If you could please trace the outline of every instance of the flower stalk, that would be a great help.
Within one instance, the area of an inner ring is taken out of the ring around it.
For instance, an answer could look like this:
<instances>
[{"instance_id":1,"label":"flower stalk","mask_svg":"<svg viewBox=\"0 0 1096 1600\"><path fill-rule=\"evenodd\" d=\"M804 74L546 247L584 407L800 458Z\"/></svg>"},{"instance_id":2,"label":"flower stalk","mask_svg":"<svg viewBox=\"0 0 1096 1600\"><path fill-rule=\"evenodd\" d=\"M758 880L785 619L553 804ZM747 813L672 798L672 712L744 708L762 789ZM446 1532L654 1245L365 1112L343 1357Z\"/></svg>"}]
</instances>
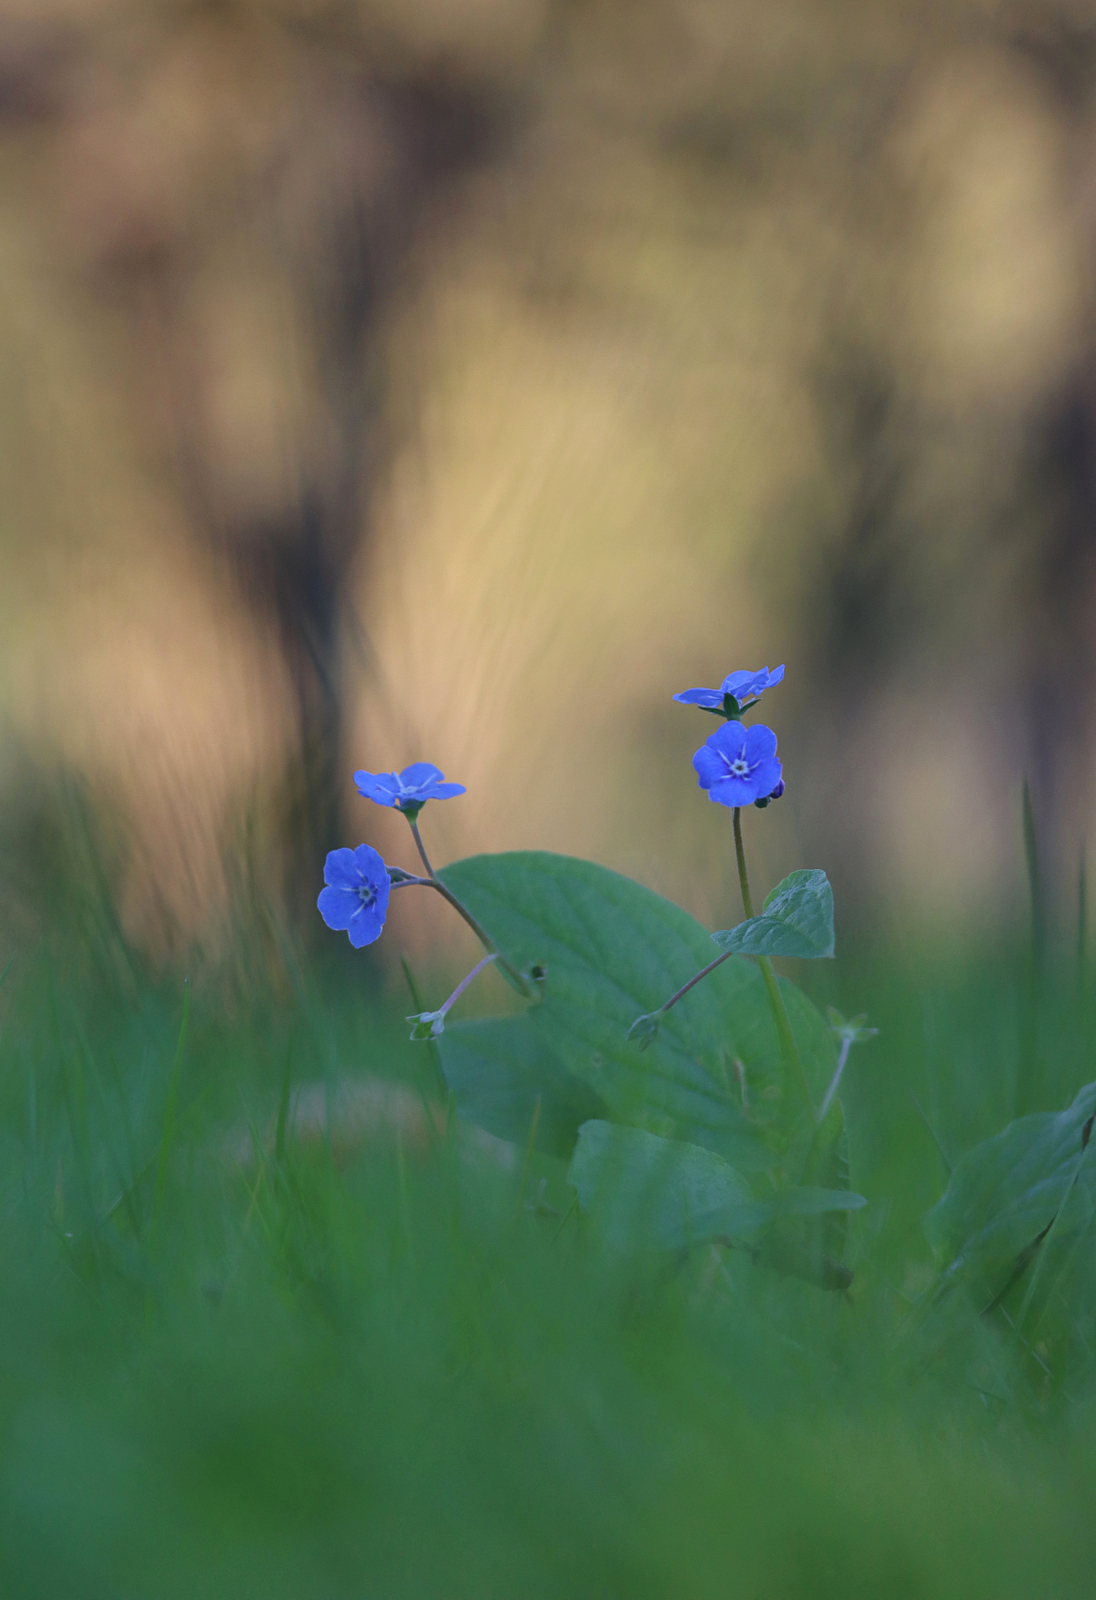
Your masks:
<instances>
[{"instance_id":1,"label":"flower stalk","mask_svg":"<svg viewBox=\"0 0 1096 1600\"><path fill-rule=\"evenodd\" d=\"M808 1118L814 1120L814 1107L802 1062L783 998L769 958L760 955L757 960L762 975L786 1070L795 1083ZM737 805L733 811L733 826L738 872L745 916L749 921L754 916L742 835L740 809Z\"/></svg>"},{"instance_id":2,"label":"flower stalk","mask_svg":"<svg viewBox=\"0 0 1096 1600\"><path fill-rule=\"evenodd\" d=\"M451 1008L483 969L495 961L501 959L497 951L486 955L474 966L437 1011L416 1013L405 1018L412 1024L411 1040L432 1039L437 1038L444 1030L444 1019Z\"/></svg>"},{"instance_id":3,"label":"flower stalk","mask_svg":"<svg viewBox=\"0 0 1096 1600\"><path fill-rule=\"evenodd\" d=\"M683 985L656 1011L639 1017L629 1030L626 1037L630 1040L637 1040L642 1051L659 1032L661 1017L672 1008L696 985L729 958L733 951L726 951L694 975Z\"/></svg>"},{"instance_id":4,"label":"flower stalk","mask_svg":"<svg viewBox=\"0 0 1096 1600\"><path fill-rule=\"evenodd\" d=\"M816 1120L819 1126L823 1123L837 1093L844 1073L853 1040L851 1036L847 1035L842 1038L839 1054L834 1073L817 1114Z\"/></svg>"},{"instance_id":5,"label":"flower stalk","mask_svg":"<svg viewBox=\"0 0 1096 1600\"><path fill-rule=\"evenodd\" d=\"M879 1030L865 1025L867 1020L865 1013L848 1020L832 1007L826 1011L831 1031L840 1041L840 1050L834 1073L816 1118L819 1126L823 1123L840 1086L852 1044L866 1041L876 1036ZM945 1163L950 1173L950 1165L944 1156ZM930 1126L929 1130L935 1141L935 1135Z\"/></svg>"},{"instance_id":6,"label":"flower stalk","mask_svg":"<svg viewBox=\"0 0 1096 1600\"><path fill-rule=\"evenodd\" d=\"M429 879L433 880L435 875L423 843L417 821L417 816L407 813L410 828L417 850L425 868Z\"/></svg>"},{"instance_id":7,"label":"flower stalk","mask_svg":"<svg viewBox=\"0 0 1096 1600\"><path fill-rule=\"evenodd\" d=\"M432 888L442 896L462 918L492 958L496 959L513 984L523 996L529 997L532 991L523 975L508 962L472 914L436 875L423 846L416 819L408 817L409 823L420 856L427 871L427 877L411 874L397 868L389 868L393 890L408 886L424 886Z\"/></svg>"}]
</instances>

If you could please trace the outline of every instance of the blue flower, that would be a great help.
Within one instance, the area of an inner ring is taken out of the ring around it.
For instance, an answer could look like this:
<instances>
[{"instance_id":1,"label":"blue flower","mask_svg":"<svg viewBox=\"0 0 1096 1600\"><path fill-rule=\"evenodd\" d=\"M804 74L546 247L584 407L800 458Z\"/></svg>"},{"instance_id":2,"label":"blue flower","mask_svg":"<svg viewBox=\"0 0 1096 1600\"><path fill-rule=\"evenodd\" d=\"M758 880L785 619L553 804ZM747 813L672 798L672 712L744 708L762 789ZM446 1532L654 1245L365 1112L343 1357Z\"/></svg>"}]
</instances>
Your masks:
<instances>
[{"instance_id":1,"label":"blue flower","mask_svg":"<svg viewBox=\"0 0 1096 1600\"><path fill-rule=\"evenodd\" d=\"M352 946L359 948L375 941L383 930L390 894L390 878L382 857L370 845L362 844L355 849L341 848L327 854L324 871L325 886L318 898L317 905L327 925L335 931L347 931Z\"/></svg>"},{"instance_id":2,"label":"blue flower","mask_svg":"<svg viewBox=\"0 0 1096 1600\"><path fill-rule=\"evenodd\" d=\"M374 774L362 770L354 773L354 783L363 796L382 806L394 807L415 816L428 799L441 799L454 797L466 792L464 785L445 782L444 775L437 767L429 763L417 762L398 772Z\"/></svg>"},{"instance_id":3,"label":"blue flower","mask_svg":"<svg viewBox=\"0 0 1096 1600\"><path fill-rule=\"evenodd\" d=\"M780 665L770 673L768 667L756 670L740 669L728 675L718 690L698 688L676 694L672 697L676 702L688 705L697 705L707 710L725 713L725 696L730 696L741 706L745 701L759 698L765 689L779 683L784 675L784 665Z\"/></svg>"},{"instance_id":4,"label":"blue flower","mask_svg":"<svg viewBox=\"0 0 1096 1600\"><path fill-rule=\"evenodd\" d=\"M693 757L693 765L698 774L700 787L707 789L711 800L729 807L745 806L771 795L781 782L781 763L776 757L777 737L771 729L761 724L747 728L739 721L726 722L709 737Z\"/></svg>"}]
</instances>

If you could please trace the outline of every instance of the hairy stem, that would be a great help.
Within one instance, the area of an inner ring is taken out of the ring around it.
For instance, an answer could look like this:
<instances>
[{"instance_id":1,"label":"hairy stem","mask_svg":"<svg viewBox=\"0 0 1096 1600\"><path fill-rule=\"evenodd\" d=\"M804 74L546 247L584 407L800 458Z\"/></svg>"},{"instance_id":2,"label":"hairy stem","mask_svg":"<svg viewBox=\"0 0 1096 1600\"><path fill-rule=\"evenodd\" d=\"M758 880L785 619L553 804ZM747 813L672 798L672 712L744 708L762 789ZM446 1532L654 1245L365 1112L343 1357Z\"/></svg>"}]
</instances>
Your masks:
<instances>
[{"instance_id":1,"label":"hairy stem","mask_svg":"<svg viewBox=\"0 0 1096 1600\"><path fill-rule=\"evenodd\" d=\"M663 1012L668 1011L698 983L730 957L735 952L727 951L698 972L689 980L659 1009Z\"/></svg>"},{"instance_id":2,"label":"hairy stem","mask_svg":"<svg viewBox=\"0 0 1096 1600\"><path fill-rule=\"evenodd\" d=\"M409 817L408 819L412 834L420 857L426 870L429 879L434 879L435 875L424 846L418 826L417 819Z\"/></svg>"},{"instance_id":3,"label":"hairy stem","mask_svg":"<svg viewBox=\"0 0 1096 1600\"><path fill-rule=\"evenodd\" d=\"M440 894L456 910L483 945L488 952L498 955L502 965L512 972L513 970L497 950L497 948L478 922L451 891L434 875L425 881Z\"/></svg>"},{"instance_id":4,"label":"hairy stem","mask_svg":"<svg viewBox=\"0 0 1096 1600\"><path fill-rule=\"evenodd\" d=\"M446 900L467 924L483 946L509 975L522 994L527 997L531 992L525 979L504 957L475 918L437 876L431 867L420 837L416 823L412 822L411 827L421 856L428 870L428 876L422 877L406 874L392 881L392 890L410 886L423 886L432 888Z\"/></svg>"},{"instance_id":5,"label":"hairy stem","mask_svg":"<svg viewBox=\"0 0 1096 1600\"><path fill-rule=\"evenodd\" d=\"M839 1055L835 1070L817 1115L817 1120L819 1124L823 1122L838 1091L847 1062L851 1047L852 1040L847 1036L842 1039Z\"/></svg>"},{"instance_id":6,"label":"hairy stem","mask_svg":"<svg viewBox=\"0 0 1096 1600\"><path fill-rule=\"evenodd\" d=\"M498 952L491 952L482 958L471 970L453 991L437 1013L438 1017L443 1018L455 1002L469 986L480 972L492 962L500 959Z\"/></svg>"},{"instance_id":7,"label":"hairy stem","mask_svg":"<svg viewBox=\"0 0 1096 1600\"><path fill-rule=\"evenodd\" d=\"M754 914L745 858L739 806L733 809L733 826L738 872L745 916L747 920L753 918Z\"/></svg>"}]
</instances>

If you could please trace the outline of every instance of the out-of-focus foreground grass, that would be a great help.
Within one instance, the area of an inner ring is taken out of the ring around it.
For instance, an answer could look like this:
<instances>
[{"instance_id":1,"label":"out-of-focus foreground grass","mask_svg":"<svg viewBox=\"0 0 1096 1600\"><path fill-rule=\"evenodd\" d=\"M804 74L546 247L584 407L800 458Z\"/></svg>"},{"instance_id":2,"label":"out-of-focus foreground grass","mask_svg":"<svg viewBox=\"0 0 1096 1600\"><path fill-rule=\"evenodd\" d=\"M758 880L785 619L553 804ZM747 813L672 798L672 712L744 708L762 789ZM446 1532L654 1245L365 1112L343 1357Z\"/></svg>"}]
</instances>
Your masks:
<instances>
[{"instance_id":1,"label":"out-of-focus foreground grass","mask_svg":"<svg viewBox=\"0 0 1096 1600\"><path fill-rule=\"evenodd\" d=\"M1092 1074L1093 1021L1072 981L1033 992L1014 953L943 963L905 953L837 964L832 999L871 1012L881 1034L854 1054L846 1083L855 1183L869 1197L851 1248L857 1277L847 1301L707 1250L673 1271L643 1270L606 1257L568 1204L561 1171L475 1138L445 1112L428 1047L406 1043L401 1000L375 986L369 965L289 966L291 980L245 999L208 979L194 984L183 1041L183 981L150 979L117 936L77 937L69 925L17 959L0 994L0 1529L0 1592L15 1597L277 1597L756 1596L1087 1596L1096 1552L1091 1375L1075 1369L1065 1391L1017 1373L1008 1331L957 1311L948 1341L926 1341L909 1312L930 1273L919 1217L944 1188L944 1166L913 1097L951 1158L1009 1120L1021 1061L1036 1062L1035 1101L1059 1106Z\"/></svg>"}]
</instances>

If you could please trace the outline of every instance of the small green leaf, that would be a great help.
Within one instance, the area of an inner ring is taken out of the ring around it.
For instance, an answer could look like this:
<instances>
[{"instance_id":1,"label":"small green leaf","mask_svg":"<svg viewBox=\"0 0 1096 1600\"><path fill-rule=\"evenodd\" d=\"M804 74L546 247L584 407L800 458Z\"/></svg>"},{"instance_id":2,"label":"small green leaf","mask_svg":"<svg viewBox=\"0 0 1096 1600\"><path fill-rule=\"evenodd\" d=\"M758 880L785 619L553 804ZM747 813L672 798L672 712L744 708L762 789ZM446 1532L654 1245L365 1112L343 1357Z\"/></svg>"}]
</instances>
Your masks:
<instances>
[{"instance_id":1,"label":"small green leaf","mask_svg":"<svg viewBox=\"0 0 1096 1600\"><path fill-rule=\"evenodd\" d=\"M599 1120L583 1124L568 1174L584 1210L594 1215L605 1237L619 1249L677 1249L716 1238L750 1239L777 1219L858 1209L866 1203L860 1195L814 1188L790 1189L761 1201L754 1199L743 1177L714 1152L695 1145Z\"/></svg>"},{"instance_id":2,"label":"small green leaf","mask_svg":"<svg viewBox=\"0 0 1096 1600\"><path fill-rule=\"evenodd\" d=\"M732 929L714 933L711 938L723 949L745 955L793 957L811 959L834 957L833 895L826 874L820 869L796 870L778 884L765 900L763 912Z\"/></svg>"}]
</instances>

